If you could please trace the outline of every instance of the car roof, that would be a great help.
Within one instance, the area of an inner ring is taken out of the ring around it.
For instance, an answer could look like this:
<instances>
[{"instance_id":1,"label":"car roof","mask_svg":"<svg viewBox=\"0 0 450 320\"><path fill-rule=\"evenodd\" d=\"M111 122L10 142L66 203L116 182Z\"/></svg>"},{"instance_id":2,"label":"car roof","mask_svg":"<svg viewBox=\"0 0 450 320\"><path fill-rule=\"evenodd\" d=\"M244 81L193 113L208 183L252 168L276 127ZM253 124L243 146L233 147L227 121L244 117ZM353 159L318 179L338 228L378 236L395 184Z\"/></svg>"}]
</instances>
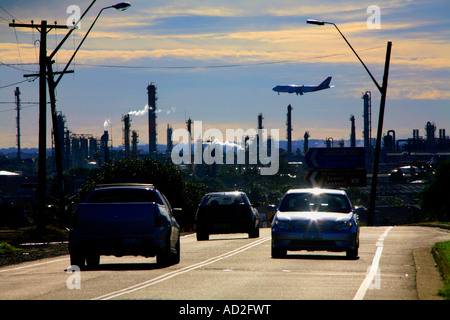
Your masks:
<instances>
[{"instance_id":1,"label":"car roof","mask_svg":"<svg viewBox=\"0 0 450 320\"><path fill-rule=\"evenodd\" d=\"M336 194L340 194L344 195L347 193L343 190L334 189L318 188L301 188L299 189L291 189L286 192L286 194L291 193L317 193L317 194L321 193Z\"/></svg>"},{"instance_id":2,"label":"car roof","mask_svg":"<svg viewBox=\"0 0 450 320\"><path fill-rule=\"evenodd\" d=\"M224 191L222 192L214 192L206 194L208 195L218 195L235 194L245 194L245 192L241 191Z\"/></svg>"},{"instance_id":3,"label":"car roof","mask_svg":"<svg viewBox=\"0 0 450 320\"><path fill-rule=\"evenodd\" d=\"M154 185L150 184L140 183L110 183L108 184L102 184L98 185L96 189L118 188L137 188L150 189L154 189Z\"/></svg>"}]
</instances>

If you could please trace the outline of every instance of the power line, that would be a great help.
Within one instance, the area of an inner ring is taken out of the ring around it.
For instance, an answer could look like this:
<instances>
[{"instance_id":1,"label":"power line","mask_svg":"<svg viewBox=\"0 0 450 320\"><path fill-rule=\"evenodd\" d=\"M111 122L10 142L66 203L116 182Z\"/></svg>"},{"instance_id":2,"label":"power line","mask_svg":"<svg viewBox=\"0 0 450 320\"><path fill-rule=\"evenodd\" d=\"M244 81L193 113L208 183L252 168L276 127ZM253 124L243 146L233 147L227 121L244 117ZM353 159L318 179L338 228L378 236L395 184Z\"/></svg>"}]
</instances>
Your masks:
<instances>
[{"instance_id":1,"label":"power line","mask_svg":"<svg viewBox=\"0 0 450 320\"><path fill-rule=\"evenodd\" d=\"M255 66L272 65L279 64L294 63L303 61L314 60L331 57L345 55L350 53L336 53L334 54L322 55L301 59L281 60L260 62L248 63L225 64L221 65L190 66L147 66L117 65L101 64L77 63L78 66L91 67L116 68L123 69L214 69L225 68L248 67ZM11 64L7 64L0 62L0 64L6 66L20 70L23 70L13 66L22 65L37 65L37 63ZM384 47L379 46L360 50L361 51L367 51L379 49Z\"/></svg>"},{"instance_id":2,"label":"power line","mask_svg":"<svg viewBox=\"0 0 450 320\"><path fill-rule=\"evenodd\" d=\"M27 102L23 103L21 101L21 104L32 104L29 106L21 107L21 109L29 108L34 107L34 106L40 104L38 103ZM14 111L17 109L15 108L11 108L13 109L0 110L0 112L5 112ZM1 103L3 103L14 104L15 102L10 103L8 102L0 102Z\"/></svg>"},{"instance_id":3,"label":"power line","mask_svg":"<svg viewBox=\"0 0 450 320\"><path fill-rule=\"evenodd\" d=\"M2 86L0 86L0 90L1 89L13 86L21 83L28 82L32 82L38 78L39 77L34 77L34 78L30 80L28 79L24 80L14 83Z\"/></svg>"},{"instance_id":4,"label":"power line","mask_svg":"<svg viewBox=\"0 0 450 320\"><path fill-rule=\"evenodd\" d=\"M290 63L294 63L304 61L312 60L350 54L348 53L336 53L334 54L324 55L311 57L303 59L282 60L250 63L229 64L219 65L193 66L137 66L117 65L95 64L82 63L78 63L79 66L96 67L118 68L129 69L210 69L227 68L246 67L268 65L283 64ZM359 51L366 51L378 49L383 47L374 47L361 50Z\"/></svg>"},{"instance_id":5,"label":"power line","mask_svg":"<svg viewBox=\"0 0 450 320\"><path fill-rule=\"evenodd\" d=\"M0 9L1 9L6 13L12 18L15 20L19 21L20 23L21 21L17 19L10 13L4 8L1 6L0 5Z\"/></svg>"}]
</instances>

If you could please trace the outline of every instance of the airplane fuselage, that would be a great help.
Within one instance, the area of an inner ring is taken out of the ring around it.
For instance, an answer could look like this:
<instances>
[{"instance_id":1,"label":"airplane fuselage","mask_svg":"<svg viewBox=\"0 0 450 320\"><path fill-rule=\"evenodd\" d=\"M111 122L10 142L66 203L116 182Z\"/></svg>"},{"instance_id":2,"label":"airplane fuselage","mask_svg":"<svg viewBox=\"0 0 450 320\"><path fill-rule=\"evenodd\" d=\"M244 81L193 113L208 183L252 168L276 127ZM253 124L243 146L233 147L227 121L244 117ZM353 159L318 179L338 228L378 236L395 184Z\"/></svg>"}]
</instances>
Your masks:
<instances>
[{"instance_id":1,"label":"airplane fuselage","mask_svg":"<svg viewBox=\"0 0 450 320\"><path fill-rule=\"evenodd\" d=\"M290 93L290 94L294 93L302 95L305 93L310 92L321 90L322 89L317 89L317 86L293 85L279 85L275 87L274 86L273 91L277 92Z\"/></svg>"},{"instance_id":2,"label":"airplane fuselage","mask_svg":"<svg viewBox=\"0 0 450 320\"><path fill-rule=\"evenodd\" d=\"M298 95L303 95L304 93L317 91L330 88L331 77L326 78L321 84L316 86L312 85L278 85L272 89L273 91L278 92L278 94L281 92L290 94L295 93Z\"/></svg>"}]
</instances>

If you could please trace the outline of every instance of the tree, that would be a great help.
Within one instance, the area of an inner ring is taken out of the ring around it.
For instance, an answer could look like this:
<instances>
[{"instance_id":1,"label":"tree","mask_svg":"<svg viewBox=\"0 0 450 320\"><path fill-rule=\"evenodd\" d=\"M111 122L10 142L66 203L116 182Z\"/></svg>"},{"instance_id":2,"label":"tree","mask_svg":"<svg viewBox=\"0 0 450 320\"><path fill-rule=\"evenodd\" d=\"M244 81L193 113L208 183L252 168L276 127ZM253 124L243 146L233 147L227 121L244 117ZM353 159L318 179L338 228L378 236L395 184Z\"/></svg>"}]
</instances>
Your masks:
<instances>
[{"instance_id":1,"label":"tree","mask_svg":"<svg viewBox=\"0 0 450 320\"><path fill-rule=\"evenodd\" d=\"M435 171L434 178L430 185L424 188L419 194L419 204L426 213L430 219L436 219L439 221L450 221L450 198L448 193L450 177L450 161L442 161Z\"/></svg>"}]
</instances>

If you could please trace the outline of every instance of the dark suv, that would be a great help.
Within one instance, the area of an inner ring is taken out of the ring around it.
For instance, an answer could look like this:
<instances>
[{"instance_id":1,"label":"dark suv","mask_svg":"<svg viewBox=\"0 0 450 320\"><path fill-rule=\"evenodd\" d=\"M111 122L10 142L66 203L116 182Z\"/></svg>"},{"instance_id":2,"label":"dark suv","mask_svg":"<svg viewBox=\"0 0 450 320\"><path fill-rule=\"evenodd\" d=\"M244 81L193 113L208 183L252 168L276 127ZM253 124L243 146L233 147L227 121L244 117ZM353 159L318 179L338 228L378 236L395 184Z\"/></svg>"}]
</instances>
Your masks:
<instances>
[{"instance_id":1,"label":"dark suv","mask_svg":"<svg viewBox=\"0 0 450 320\"><path fill-rule=\"evenodd\" d=\"M241 233L248 233L250 238L255 238L259 237L259 227L260 217L257 209L258 203L252 205L244 192L217 192L207 194L203 199L197 210L196 217L196 224L197 240L208 240L210 234Z\"/></svg>"}]
</instances>

